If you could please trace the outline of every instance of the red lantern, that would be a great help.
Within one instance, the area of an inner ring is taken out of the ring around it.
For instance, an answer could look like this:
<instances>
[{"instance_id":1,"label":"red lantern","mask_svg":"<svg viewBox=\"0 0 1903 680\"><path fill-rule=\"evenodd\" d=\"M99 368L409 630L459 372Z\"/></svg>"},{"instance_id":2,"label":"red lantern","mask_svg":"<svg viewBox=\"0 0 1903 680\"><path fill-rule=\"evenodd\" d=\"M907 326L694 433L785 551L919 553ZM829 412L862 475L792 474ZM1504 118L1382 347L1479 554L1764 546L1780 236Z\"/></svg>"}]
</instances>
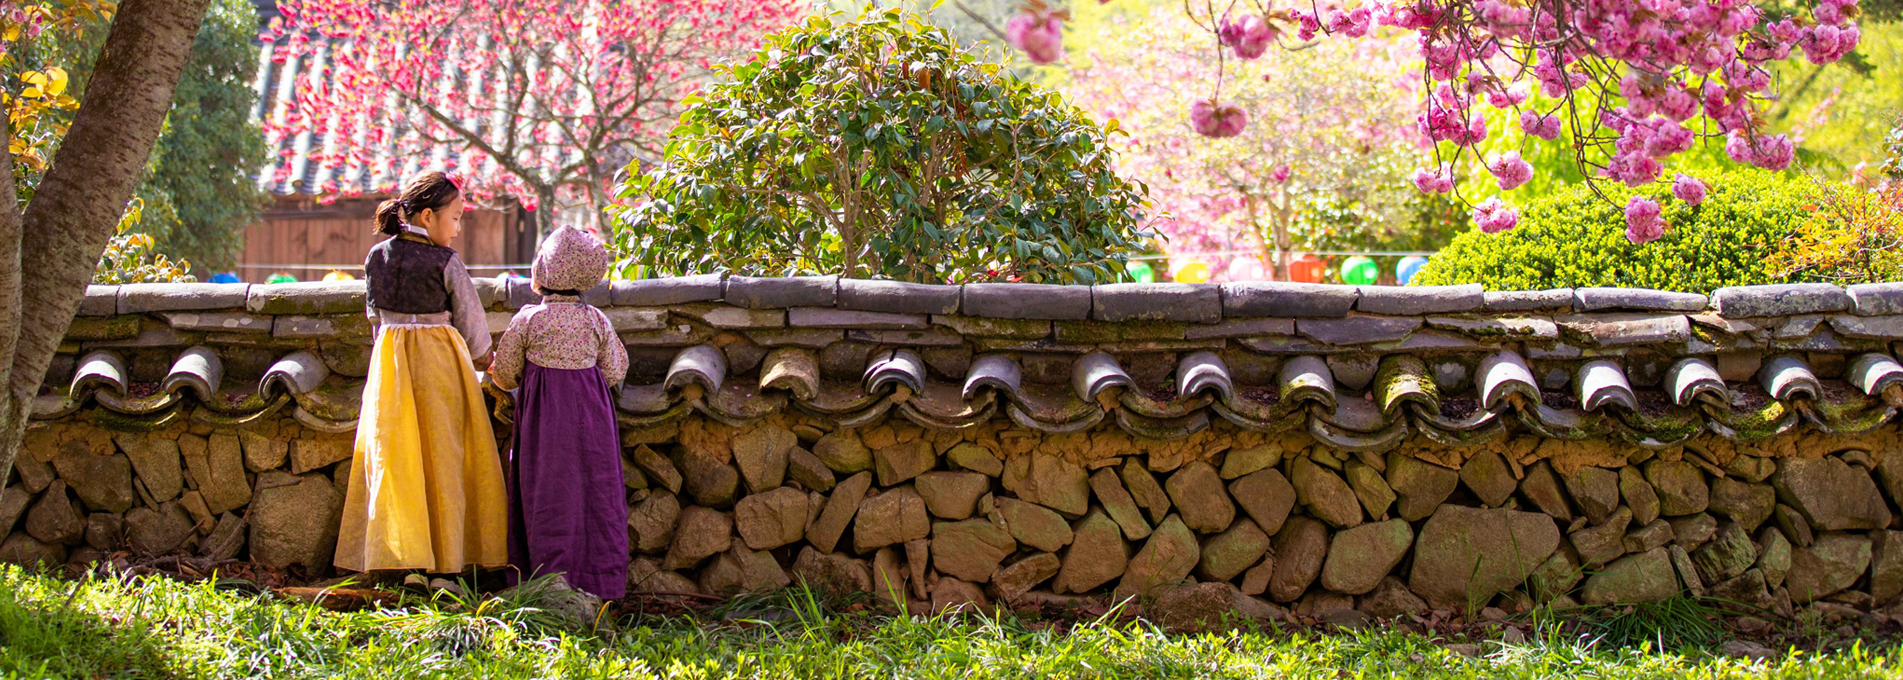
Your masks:
<instances>
[{"instance_id":1,"label":"red lantern","mask_svg":"<svg viewBox=\"0 0 1903 680\"><path fill-rule=\"evenodd\" d=\"M1322 259L1311 253L1301 255L1289 263L1289 277L1292 282L1320 283L1323 279L1326 266Z\"/></svg>"}]
</instances>

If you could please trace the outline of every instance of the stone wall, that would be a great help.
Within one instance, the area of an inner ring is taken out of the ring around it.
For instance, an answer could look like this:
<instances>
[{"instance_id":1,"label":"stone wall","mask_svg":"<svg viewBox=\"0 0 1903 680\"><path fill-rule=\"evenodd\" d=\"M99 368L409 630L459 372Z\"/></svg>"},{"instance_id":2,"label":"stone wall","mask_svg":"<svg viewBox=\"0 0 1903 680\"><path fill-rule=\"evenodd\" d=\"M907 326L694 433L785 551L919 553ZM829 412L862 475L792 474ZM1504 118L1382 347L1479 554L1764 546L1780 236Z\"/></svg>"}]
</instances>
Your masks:
<instances>
[{"instance_id":1,"label":"stone wall","mask_svg":"<svg viewBox=\"0 0 1903 680\"><path fill-rule=\"evenodd\" d=\"M1686 589L1782 610L1819 600L1871 609L1903 595L1903 479L1893 415L1903 400L1903 375L1891 343L1903 337L1903 285L1739 287L1707 296L1615 288L1491 294L1476 287L1396 288L1280 284L1057 286L1012 285L922 286L884 282L703 276L601 285L588 296L612 318L634 361L620 397L635 590L729 594L806 579L830 588L869 590L925 603L1154 593L1185 582L1229 582L1235 593L1311 613L1350 607L1383 616L1420 608L1518 607L1559 598L1585 603L1661 598ZM0 559L56 563L179 553L289 567L315 578L327 573L371 336L358 284L122 286L92 288L36 407L26 447L0 499ZM480 281L495 331L534 296L521 281ZM509 395L493 389L498 440L508 435Z\"/></svg>"}]
</instances>

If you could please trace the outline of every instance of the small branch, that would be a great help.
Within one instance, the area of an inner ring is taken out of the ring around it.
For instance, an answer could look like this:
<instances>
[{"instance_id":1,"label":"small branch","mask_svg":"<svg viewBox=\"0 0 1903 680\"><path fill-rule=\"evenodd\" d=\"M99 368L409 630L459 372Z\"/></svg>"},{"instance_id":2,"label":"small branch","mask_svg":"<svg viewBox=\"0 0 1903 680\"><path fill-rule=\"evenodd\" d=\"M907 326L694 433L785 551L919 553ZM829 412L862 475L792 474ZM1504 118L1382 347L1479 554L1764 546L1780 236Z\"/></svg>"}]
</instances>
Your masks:
<instances>
[{"instance_id":1,"label":"small branch","mask_svg":"<svg viewBox=\"0 0 1903 680\"><path fill-rule=\"evenodd\" d=\"M971 9L961 0L951 0L952 4L962 13L971 19L977 22L997 38L1000 43L1008 45L1009 42L1003 31L992 22Z\"/></svg>"}]
</instances>

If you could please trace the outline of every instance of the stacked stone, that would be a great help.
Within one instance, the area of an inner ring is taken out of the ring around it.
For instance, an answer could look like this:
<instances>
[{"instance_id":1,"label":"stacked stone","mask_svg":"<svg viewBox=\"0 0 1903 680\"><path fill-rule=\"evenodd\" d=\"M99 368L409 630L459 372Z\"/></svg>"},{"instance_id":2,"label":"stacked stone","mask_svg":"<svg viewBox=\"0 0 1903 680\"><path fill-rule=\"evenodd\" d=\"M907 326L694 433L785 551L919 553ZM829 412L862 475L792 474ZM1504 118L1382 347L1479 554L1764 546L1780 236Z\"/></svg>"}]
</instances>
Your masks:
<instances>
[{"instance_id":1,"label":"stacked stone","mask_svg":"<svg viewBox=\"0 0 1903 680\"><path fill-rule=\"evenodd\" d=\"M1335 453L1297 435L1268 440L1235 431L1203 441L1204 451L1187 456L1115 455L1122 447L1094 442L1085 450L1017 429L966 437L894 422L834 431L803 419L740 428L696 421L629 449L633 591L732 594L803 580L833 591L866 591L922 609L966 602L1061 602L1076 595L1160 597L1189 584L1222 584L1233 597L1280 616L1273 603L1310 616L1349 608L1377 618L1428 611L1649 601L1689 591L1779 612L1822 600L1865 610L1892 604L1903 591L1902 461L1882 457L1897 433L1887 428L1861 438L1808 437L1785 459L1713 446L1715 437L1660 451L1582 442L1556 448L1528 436L1476 448L1458 469L1428 462L1405 447L1380 455ZM1089 433L1113 440L1122 432Z\"/></svg>"},{"instance_id":2,"label":"stacked stone","mask_svg":"<svg viewBox=\"0 0 1903 680\"><path fill-rule=\"evenodd\" d=\"M0 561L51 565L97 563L118 550L148 557L180 552L219 561L239 558L276 568L300 565L305 574L320 574L329 569L352 452L352 435L315 432L288 416L270 416L236 427L213 426L188 417L150 431L114 431L80 419L64 420L30 430L0 498Z\"/></svg>"}]
</instances>

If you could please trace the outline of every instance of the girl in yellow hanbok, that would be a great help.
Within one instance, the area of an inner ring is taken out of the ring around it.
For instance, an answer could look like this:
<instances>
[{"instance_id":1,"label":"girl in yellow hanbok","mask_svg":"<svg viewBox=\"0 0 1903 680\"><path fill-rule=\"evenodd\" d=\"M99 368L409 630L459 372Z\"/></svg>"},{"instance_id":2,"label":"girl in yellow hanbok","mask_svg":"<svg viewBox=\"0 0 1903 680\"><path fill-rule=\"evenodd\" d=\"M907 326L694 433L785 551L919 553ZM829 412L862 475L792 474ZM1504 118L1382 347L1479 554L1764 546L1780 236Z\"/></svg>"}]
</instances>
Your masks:
<instances>
[{"instance_id":1,"label":"girl in yellow hanbok","mask_svg":"<svg viewBox=\"0 0 1903 680\"><path fill-rule=\"evenodd\" d=\"M400 570L453 573L471 566L507 565L507 501L493 431L474 369L487 363L491 342L483 309L465 267L449 244L459 234L464 202L459 188L441 172L430 172L412 178L398 198L381 203L376 214L376 231L391 236L371 249L365 263L369 314L378 327L360 417L334 564L351 571Z\"/></svg>"}]
</instances>

